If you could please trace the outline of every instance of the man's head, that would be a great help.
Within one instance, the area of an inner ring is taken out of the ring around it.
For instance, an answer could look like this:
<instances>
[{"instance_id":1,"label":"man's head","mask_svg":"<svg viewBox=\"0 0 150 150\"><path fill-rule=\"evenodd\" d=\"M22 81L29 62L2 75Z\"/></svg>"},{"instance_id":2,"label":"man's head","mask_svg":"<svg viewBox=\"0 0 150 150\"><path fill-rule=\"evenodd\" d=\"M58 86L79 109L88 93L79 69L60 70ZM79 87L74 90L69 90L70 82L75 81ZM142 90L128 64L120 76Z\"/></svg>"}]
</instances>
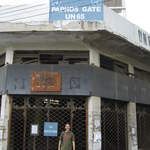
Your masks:
<instances>
[{"instance_id":1,"label":"man's head","mask_svg":"<svg viewBox=\"0 0 150 150\"><path fill-rule=\"evenodd\" d=\"M69 123L66 123L65 128L65 129L67 132L71 130L71 127Z\"/></svg>"}]
</instances>

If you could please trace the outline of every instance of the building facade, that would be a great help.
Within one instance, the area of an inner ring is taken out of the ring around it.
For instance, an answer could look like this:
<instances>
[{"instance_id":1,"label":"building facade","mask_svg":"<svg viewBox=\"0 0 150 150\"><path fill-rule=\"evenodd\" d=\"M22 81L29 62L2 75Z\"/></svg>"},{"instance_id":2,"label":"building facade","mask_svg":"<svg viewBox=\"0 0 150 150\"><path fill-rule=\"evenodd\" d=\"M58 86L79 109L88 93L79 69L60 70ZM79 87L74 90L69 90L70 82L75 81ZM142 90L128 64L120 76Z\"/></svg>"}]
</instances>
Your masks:
<instances>
[{"instance_id":1,"label":"building facade","mask_svg":"<svg viewBox=\"0 0 150 150\"><path fill-rule=\"evenodd\" d=\"M150 146L149 142L150 132L150 91L150 69L149 64L150 52L150 35L140 28L132 24L108 8L104 6L104 23L96 22L58 22L48 23L43 17L40 22L34 21L26 23L12 22L12 20L8 22L1 21L0 26L0 85L1 102L0 133L0 149L5 150L57 150L59 136L66 122L70 122L71 126L76 138L76 150L148 150ZM57 136L47 136L45 133L45 123L58 123L58 131Z\"/></svg>"}]
</instances>

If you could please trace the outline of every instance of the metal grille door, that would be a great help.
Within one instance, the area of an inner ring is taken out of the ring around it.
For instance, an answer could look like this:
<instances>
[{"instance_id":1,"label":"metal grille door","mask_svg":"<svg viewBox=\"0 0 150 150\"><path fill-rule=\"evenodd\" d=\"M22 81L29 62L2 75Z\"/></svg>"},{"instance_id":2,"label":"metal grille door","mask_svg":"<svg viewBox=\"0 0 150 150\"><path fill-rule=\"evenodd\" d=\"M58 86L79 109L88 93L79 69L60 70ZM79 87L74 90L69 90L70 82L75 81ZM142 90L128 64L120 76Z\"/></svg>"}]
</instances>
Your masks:
<instances>
[{"instance_id":1,"label":"metal grille door","mask_svg":"<svg viewBox=\"0 0 150 150\"><path fill-rule=\"evenodd\" d=\"M150 148L150 106L146 105L139 105L138 103L137 108L137 126L138 142L138 146L139 150L149 150Z\"/></svg>"},{"instance_id":2,"label":"metal grille door","mask_svg":"<svg viewBox=\"0 0 150 150\"><path fill-rule=\"evenodd\" d=\"M32 97L16 96L17 97L13 97L12 106L12 110L11 123L9 139L9 150L57 150L58 144L58 137L48 137L44 136L44 122L58 122L59 128L58 134L61 135L60 134L64 129L65 123L70 122L72 126L72 128L76 138L76 149L81 150L86 150L86 103L85 98L77 97L79 98L55 97L46 97L36 96ZM31 135L31 125L33 124L38 124L39 126L39 132L38 136L35 136Z\"/></svg>"},{"instance_id":3,"label":"metal grille door","mask_svg":"<svg viewBox=\"0 0 150 150\"><path fill-rule=\"evenodd\" d=\"M117 101L103 100L102 103L102 150L127 150L127 107L126 103L119 102Z\"/></svg>"}]
</instances>

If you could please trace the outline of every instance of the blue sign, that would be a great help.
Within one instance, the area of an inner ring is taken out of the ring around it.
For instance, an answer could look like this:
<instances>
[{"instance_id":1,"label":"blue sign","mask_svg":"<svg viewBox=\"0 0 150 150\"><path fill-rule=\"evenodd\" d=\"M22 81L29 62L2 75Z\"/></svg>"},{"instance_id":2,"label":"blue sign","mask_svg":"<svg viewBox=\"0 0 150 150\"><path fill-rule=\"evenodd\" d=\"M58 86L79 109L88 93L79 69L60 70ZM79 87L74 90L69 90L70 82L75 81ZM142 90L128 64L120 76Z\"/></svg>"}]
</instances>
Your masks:
<instances>
[{"instance_id":1,"label":"blue sign","mask_svg":"<svg viewBox=\"0 0 150 150\"><path fill-rule=\"evenodd\" d=\"M76 20L93 21L103 21L103 0L50 0L50 12L49 17L50 21L67 20Z\"/></svg>"},{"instance_id":2,"label":"blue sign","mask_svg":"<svg viewBox=\"0 0 150 150\"><path fill-rule=\"evenodd\" d=\"M44 136L55 137L57 136L58 132L58 123L56 122L45 122L44 125Z\"/></svg>"}]
</instances>

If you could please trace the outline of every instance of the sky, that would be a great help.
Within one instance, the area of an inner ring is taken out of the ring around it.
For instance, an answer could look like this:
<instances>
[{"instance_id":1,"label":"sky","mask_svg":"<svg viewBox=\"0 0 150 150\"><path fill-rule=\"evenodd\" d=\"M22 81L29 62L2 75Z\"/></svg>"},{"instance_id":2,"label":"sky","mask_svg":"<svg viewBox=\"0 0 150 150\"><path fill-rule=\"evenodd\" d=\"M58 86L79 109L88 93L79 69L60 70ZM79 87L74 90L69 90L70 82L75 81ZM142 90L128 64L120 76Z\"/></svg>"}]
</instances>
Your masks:
<instances>
[{"instance_id":1,"label":"sky","mask_svg":"<svg viewBox=\"0 0 150 150\"><path fill-rule=\"evenodd\" d=\"M135 24L136 24L142 28L150 33L150 0L126 0L127 15L127 19L134 23Z\"/></svg>"},{"instance_id":2,"label":"sky","mask_svg":"<svg viewBox=\"0 0 150 150\"><path fill-rule=\"evenodd\" d=\"M150 33L150 0L125 0L126 2L126 6L127 10L126 11L126 15L127 19L131 21L133 23L137 25ZM22 4L28 4L36 2L41 2L41 3L45 1L46 2L50 1L48 0L0 0L0 5L9 4L15 5Z\"/></svg>"}]
</instances>

